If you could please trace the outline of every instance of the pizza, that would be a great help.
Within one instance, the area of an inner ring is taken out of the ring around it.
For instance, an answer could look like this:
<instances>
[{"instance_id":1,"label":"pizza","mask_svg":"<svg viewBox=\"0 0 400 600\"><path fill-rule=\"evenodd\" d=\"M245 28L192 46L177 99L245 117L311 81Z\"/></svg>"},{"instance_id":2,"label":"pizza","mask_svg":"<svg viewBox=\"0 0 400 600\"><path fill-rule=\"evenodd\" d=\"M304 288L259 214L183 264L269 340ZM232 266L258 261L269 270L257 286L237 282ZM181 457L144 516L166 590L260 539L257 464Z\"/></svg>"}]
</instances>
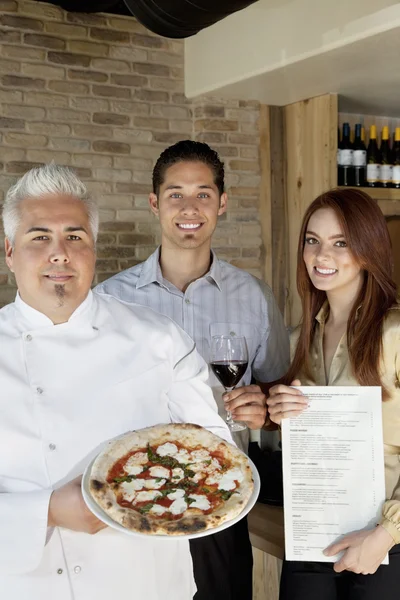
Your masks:
<instances>
[{"instance_id":1,"label":"pizza","mask_svg":"<svg viewBox=\"0 0 400 600\"><path fill-rule=\"evenodd\" d=\"M241 451L221 438L198 425L190 424L166 424L151 427L131 432L118 439L111 441L94 461L90 474L89 487L91 496L107 515L127 529L141 533L153 535L177 535L190 534L214 528L239 515L250 499L254 487L251 469L248 459Z\"/></svg>"}]
</instances>

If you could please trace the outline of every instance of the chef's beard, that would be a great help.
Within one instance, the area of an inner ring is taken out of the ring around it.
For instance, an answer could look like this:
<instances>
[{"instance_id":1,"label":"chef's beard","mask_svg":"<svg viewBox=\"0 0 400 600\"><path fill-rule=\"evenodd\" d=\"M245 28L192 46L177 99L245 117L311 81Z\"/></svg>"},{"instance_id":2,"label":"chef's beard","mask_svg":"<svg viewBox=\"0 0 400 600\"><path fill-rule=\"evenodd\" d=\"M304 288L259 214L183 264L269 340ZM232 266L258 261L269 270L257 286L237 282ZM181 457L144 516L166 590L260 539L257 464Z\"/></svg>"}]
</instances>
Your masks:
<instances>
[{"instance_id":1,"label":"chef's beard","mask_svg":"<svg viewBox=\"0 0 400 600\"><path fill-rule=\"evenodd\" d=\"M65 290L65 286L62 284L55 284L55 291L58 302L59 307L62 307L64 304L65 294L66 294Z\"/></svg>"}]
</instances>

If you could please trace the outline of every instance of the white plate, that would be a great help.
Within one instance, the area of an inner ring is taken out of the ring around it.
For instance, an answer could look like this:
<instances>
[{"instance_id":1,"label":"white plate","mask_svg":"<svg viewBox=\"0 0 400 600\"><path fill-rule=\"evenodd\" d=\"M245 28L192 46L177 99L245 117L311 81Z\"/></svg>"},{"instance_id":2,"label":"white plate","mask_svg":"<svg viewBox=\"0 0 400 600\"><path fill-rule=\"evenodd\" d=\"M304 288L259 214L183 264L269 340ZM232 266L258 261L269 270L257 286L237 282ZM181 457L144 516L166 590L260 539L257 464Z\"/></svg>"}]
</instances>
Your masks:
<instances>
[{"instance_id":1,"label":"white plate","mask_svg":"<svg viewBox=\"0 0 400 600\"><path fill-rule=\"evenodd\" d=\"M91 469L95 459L93 459L85 470L82 480L82 494L85 502L92 513L100 520L112 528L125 534L142 537L161 539L169 539L171 536L174 539L192 539L207 536L223 530L233 525L247 515L256 502L258 498L260 490L260 478L257 470L253 462L249 459L249 463L251 467L254 484L254 488L251 496L246 506L239 515L232 519L223 523L217 527L203 531L190 534L183 534L178 536L158 535L151 535L128 530L120 524L109 517L95 501L92 497L89 490L89 485Z\"/></svg>"}]
</instances>

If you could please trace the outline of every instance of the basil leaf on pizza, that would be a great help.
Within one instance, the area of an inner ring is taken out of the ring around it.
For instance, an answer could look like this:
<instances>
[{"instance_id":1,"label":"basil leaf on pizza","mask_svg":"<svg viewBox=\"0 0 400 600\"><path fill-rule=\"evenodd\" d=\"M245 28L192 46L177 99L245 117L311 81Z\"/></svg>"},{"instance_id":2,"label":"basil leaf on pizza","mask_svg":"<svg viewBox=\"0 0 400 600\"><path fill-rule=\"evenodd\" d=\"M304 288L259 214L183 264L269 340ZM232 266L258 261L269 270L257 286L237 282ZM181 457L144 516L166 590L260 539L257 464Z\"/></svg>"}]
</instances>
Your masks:
<instances>
[{"instance_id":1,"label":"basil leaf on pizza","mask_svg":"<svg viewBox=\"0 0 400 600\"><path fill-rule=\"evenodd\" d=\"M246 456L234 446L200 426L192 424L165 424L131 432L120 438L110 442L96 459L91 470L89 487L92 497L108 516L130 530L153 535L179 535L195 533L216 527L240 514L252 495L254 485L250 465Z\"/></svg>"}]
</instances>

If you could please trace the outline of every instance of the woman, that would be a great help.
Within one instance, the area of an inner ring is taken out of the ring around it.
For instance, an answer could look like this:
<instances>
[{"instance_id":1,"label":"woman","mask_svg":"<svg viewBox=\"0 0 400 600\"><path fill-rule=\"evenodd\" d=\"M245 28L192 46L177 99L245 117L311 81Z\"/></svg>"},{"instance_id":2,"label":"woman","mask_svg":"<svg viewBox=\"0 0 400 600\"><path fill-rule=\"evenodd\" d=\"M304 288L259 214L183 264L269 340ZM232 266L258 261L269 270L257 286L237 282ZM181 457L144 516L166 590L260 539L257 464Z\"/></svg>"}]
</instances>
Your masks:
<instances>
[{"instance_id":1,"label":"woman","mask_svg":"<svg viewBox=\"0 0 400 600\"><path fill-rule=\"evenodd\" d=\"M343 550L343 557L335 563L284 562L281 583L280 600L398 600L400 592L400 482L400 307L396 301L396 287L392 277L393 264L390 240L385 220L376 202L363 192L351 189L330 191L317 198L307 210L302 225L298 249L297 284L302 303L303 317L301 326L293 332L291 342L292 363L285 381L292 385L381 385L385 455L386 500L379 526L350 534L324 551L326 555L333 556ZM298 416L307 406L307 400L300 391L286 385L277 385L270 389L268 404L270 420L279 425L283 418ZM378 566L391 548L390 566Z\"/></svg>"}]
</instances>

